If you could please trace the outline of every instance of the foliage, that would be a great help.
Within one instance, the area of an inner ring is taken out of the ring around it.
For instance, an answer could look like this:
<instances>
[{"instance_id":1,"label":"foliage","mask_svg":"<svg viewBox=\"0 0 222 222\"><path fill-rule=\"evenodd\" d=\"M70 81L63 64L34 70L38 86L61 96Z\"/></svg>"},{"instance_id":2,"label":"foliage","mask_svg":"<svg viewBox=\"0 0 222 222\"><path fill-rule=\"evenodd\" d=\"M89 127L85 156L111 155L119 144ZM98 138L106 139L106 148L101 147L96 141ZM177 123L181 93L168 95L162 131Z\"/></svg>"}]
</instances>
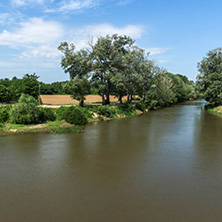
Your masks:
<instances>
[{"instance_id":1,"label":"foliage","mask_svg":"<svg viewBox=\"0 0 222 222\"><path fill-rule=\"evenodd\" d=\"M51 121L55 121L56 119L56 115L53 111L52 109L48 108L40 108L40 116L41 122Z\"/></svg>"},{"instance_id":2,"label":"foliage","mask_svg":"<svg viewBox=\"0 0 222 222\"><path fill-rule=\"evenodd\" d=\"M20 98L18 103L12 108L10 116L11 122L11 123L22 124L32 124L41 123L42 121L41 116L41 112L37 105L38 105L38 102L33 97L28 95L22 94Z\"/></svg>"},{"instance_id":3,"label":"foliage","mask_svg":"<svg viewBox=\"0 0 222 222\"><path fill-rule=\"evenodd\" d=\"M206 58L205 56L199 64L198 62L198 66L199 74L197 78L197 83L199 87L200 90L203 94L204 99L208 101L210 106L218 106L222 104L222 89L221 85L222 75L222 48L218 48L208 52Z\"/></svg>"},{"instance_id":4,"label":"foliage","mask_svg":"<svg viewBox=\"0 0 222 222\"><path fill-rule=\"evenodd\" d=\"M68 107L61 106L61 107L56 110L57 120L61 120L60 121L65 119L65 113L68 108Z\"/></svg>"},{"instance_id":5,"label":"foliage","mask_svg":"<svg viewBox=\"0 0 222 222\"><path fill-rule=\"evenodd\" d=\"M119 105L117 109L117 113L121 115L132 116L132 115L135 111L135 108L132 104L128 103L122 103L124 104L119 104Z\"/></svg>"},{"instance_id":6,"label":"foliage","mask_svg":"<svg viewBox=\"0 0 222 222\"><path fill-rule=\"evenodd\" d=\"M83 114L84 114L87 119L92 119L93 117L92 111L91 113L89 109L84 107L76 106L76 107L80 109Z\"/></svg>"},{"instance_id":7,"label":"foliage","mask_svg":"<svg viewBox=\"0 0 222 222\"><path fill-rule=\"evenodd\" d=\"M4 123L8 121L9 118L9 114L11 107L7 106L0 106L0 123Z\"/></svg>"},{"instance_id":8,"label":"foliage","mask_svg":"<svg viewBox=\"0 0 222 222\"><path fill-rule=\"evenodd\" d=\"M146 106L145 102L141 101L143 102L136 103L135 106L136 109L141 111L144 112L146 111Z\"/></svg>"},{"instance_id":9,"label":"foliage","mask_svg":"<svg viewBox=\"0 0 222 222\"><path fill-rule=\"evenodd\" d=\"M79 105L83 107L84 103L83 103L85 99L85 95L89 94L90 88L90 84L88 80L84 78L80 79L79 77L75 77L68 82L64 84L64 88L70 92L71 92L71 97L74 99L78 100L80 102Z\"/></svg>"},{"instance_id":10,"label":"foliage","mask_svg":"<svg viewBox=\"0 0 222 222\"><path fill-rule=\"evenodd\" d=\"M87 123L87 119L82 111L78 108L74 106L70 106L72 107L68 107L65 111L64 114L64 118L68 123L76 125L85 125Z\"/></svg>"},{"instance_id":11,"label":"foliage","mask_svg":"<svg viewBox=\"0 0 222 222\"><path fill-rule=\"evenodd\" d=\"M100 115L102 115L108 118L111 118L115 117L116 113L116 110L112 107L108 105L104 106L99 106L97 110L97 113Z\"/></svg>"}]
</instances>

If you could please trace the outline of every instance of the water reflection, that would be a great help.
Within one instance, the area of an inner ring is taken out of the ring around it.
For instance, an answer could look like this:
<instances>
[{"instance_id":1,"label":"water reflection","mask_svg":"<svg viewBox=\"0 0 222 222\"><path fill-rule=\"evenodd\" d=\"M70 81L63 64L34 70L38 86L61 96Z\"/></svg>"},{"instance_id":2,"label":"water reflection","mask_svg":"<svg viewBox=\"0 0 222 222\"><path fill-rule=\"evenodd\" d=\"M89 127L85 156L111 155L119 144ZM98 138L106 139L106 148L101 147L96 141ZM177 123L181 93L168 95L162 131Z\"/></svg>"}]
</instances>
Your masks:
<instances>
[{"instance_id":1,"label":"water reflection","mask_svg":"<svg viewBox=\"0 0 222 222\"><path fill-rule=\"evenodd\" d=\"M87 126L83 134L66 134L62 135L42 134L32 134L0 137L0 194L1 198L0 207L0 221L30 221L30 215L32 215L31 221L118 221L137 221L192 222L200 221L205 222L222 220L220 205L222 194L222 159L221 142L222 118L210 114L202 109L202 102L195 101L148 113L141 116L115 121L101 123Z\"/></svg>"}]
</instances>

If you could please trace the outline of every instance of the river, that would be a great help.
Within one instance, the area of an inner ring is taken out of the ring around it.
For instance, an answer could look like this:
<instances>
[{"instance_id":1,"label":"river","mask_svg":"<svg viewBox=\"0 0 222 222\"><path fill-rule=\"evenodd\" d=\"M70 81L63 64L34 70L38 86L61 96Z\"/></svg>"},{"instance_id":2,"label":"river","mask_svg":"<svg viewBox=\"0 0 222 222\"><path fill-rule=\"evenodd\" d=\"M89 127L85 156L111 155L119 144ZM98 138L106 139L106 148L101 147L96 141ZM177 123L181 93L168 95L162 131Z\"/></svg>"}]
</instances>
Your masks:
<instances>
[{"instance_id":1,"label":"river","mask_svg":"<svg viewBox=\"0 0 222 222\"><path fill-rule=\"evenodd\" d=\"M82 134L68 134L58 135L42 133L4 136L0 137L0 221L5 222L95 222L216 222L222 221L222 118L207 112L202 108L203 101L194 101L150 112L141 116L125 119L99 123L95 125L88 125Z\"/></svg>"}]
</instances>

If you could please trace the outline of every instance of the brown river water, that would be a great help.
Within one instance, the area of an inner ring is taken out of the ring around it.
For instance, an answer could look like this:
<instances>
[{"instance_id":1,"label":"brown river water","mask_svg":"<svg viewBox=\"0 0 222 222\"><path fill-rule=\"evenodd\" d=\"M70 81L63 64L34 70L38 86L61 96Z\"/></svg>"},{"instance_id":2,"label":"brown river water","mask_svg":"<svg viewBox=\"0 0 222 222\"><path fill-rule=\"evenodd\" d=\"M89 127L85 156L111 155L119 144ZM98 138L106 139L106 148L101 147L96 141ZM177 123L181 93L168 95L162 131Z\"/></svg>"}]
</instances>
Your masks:
<instances>
[{"instance_id":1,"label":"brown river water","mask_svg":"<svg viewBox=\"0 0 222 222\"><path fill-rule=\"evenodd\" d=\"M141 116L90 125L86 127L84 132L80 134L65 134L59 135L38 133L34 134L0 136L0 222L124 222L222 222L222 118L207 112L203 109L201 100L195 102L188 102L172 107L150 112Z\"/></svg>"}]
</instances>

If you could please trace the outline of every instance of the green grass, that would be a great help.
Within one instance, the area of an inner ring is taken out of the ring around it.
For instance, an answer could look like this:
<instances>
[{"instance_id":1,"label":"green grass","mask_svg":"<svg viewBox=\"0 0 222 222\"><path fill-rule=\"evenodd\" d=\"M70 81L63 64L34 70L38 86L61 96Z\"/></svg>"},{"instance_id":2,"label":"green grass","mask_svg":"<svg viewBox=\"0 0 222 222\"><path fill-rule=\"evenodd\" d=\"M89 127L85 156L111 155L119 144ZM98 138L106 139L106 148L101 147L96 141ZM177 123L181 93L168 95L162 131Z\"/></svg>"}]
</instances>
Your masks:
<instances>
[{"instance_id":1,"label":"green grass","mask_svg":"<svg viewBox=\"0 0 222 222\"><path fill-rule=\"evenodd\" d=\"M62 121L56 120L58 121L50 122L46 123L46 126L50 128L51 127L58 127L62 125L64 123Z\"/></svg>"}]
</instances>

